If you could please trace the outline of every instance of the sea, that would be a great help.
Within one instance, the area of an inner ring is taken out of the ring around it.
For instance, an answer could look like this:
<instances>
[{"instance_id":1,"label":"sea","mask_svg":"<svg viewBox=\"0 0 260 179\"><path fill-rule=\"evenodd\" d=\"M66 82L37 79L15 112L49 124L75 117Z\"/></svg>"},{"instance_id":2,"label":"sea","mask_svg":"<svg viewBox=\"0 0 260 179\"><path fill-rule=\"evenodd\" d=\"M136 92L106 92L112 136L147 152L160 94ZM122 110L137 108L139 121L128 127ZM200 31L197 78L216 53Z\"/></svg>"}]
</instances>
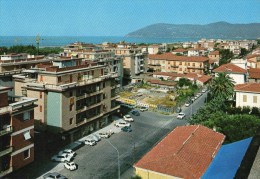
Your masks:
<instances>
[{"instance_id":1,"label":"sea","mask_svg":"<svg viewBox=\"0 0 260 179\"><path fill-rule=\"evenodd\" d=\"M136 43L138 44L143 43L147 44L160 43L167 43L188 42L194 42L200 40L200 38L153 38L135 37L113 36L41 36L40 39L40 47L63 47L71 43L78 42L90 43L95 44L100 44L104 42L119 43L117 42L124 41L130 43ZM8 47L16 45L35 45L36 47L36 36L0 36L0 47L4 46Z\"/></svg>"}]
</instances>

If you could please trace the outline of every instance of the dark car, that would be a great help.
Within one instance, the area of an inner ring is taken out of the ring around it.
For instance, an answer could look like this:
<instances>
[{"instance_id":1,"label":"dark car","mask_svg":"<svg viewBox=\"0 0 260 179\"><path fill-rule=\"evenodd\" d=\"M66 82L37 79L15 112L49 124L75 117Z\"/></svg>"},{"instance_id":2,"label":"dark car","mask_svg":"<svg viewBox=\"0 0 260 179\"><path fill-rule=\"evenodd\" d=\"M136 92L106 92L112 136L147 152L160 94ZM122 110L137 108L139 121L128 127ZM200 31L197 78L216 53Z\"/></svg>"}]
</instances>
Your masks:
<instances>
[{"instance_id":1,"label":"dark car","mask_svg":"<svg viewBox=\"0 0 260 179\"><path fill-rule=\"evenodd\" d=\"M43 176L44 179L66 179L68 178L58 173L54 172L52 173L48 173Z\"/></svg>"},{"instance_id":2,"label":"dark car","mask_svg":"<svg viewBox=\"0 0 260 179\"><path fill-rule=\"evenodd\" d=\"M126 126L120 129L124 132L131 132L133 130L129 127Z\"/></svg>"},{"instance_id":3,"label":"dark car","mask_svg":"<svg viewBox=\"0 0 260 179\"><path fill-rule=\"evenodd\" d=\"M139 111L135 110L131 111L132 114L136 116L140 116L140 115Z\"/></svg>"}]
</instances>

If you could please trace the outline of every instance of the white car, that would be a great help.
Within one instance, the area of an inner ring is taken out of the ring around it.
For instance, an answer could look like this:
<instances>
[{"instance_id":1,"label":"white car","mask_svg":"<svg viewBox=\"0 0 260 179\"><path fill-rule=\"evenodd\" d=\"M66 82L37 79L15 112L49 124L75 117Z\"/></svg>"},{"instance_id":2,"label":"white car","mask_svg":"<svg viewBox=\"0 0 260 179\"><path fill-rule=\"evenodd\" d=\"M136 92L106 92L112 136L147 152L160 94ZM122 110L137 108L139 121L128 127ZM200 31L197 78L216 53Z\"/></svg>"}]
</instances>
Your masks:
<instances>
[{"instance_id":1,"label":"white car","mask_svg":"<svg viewBox=\"0 0 260 179\"><path fill-rule=\"evenodd\" d=\"M73 162L65 162L64 165L65 168L72 171L77 169L77 167L75 163Z\"/></svg>"},{"instance_id":2,"label":"white car","mask_svg":"<svg viewBox=\"0 0 260 179\"><path fill-rule=\"evenodd\" d=\"M87 139L83 142L87 145L94 146L96 143L96 141L91 139Z\"/></svg>"},{"instance_id":3,"label":"white car","mask_svg":"<svg viewBox=\"0 0 260 179\"><path fill-rule=\"evenodd\" d=\"M97 142L98 142L102 139L101 138L99 135L95 134L92 134L88 136L88 138L93 140Z\"/></svg>"},{"instance_id":4,"label":"white car","mask_svg":"<svg viewBox=\"0 0 260 179\"><path fill-rule=\"evenodd\" d=\"M54 155L51 159L52 161L61 162L70 162L72 158L72 157L67 154L62 154L60 155Z\"/></svg>"},{"instance_id":5,"label":"white car","mask_svg":"<svg viewBox=\"0 0 260 179\"><path fill-rule=\"evenodd\" d=\"M177 119L183 119L185 116L185 114L183 113L179 113L177 117Z\"/></svg>"},{"instance_id":6,"label":"white car","mask_svg":"<svg viewBox=\"0 0 260 179\"><path fill-rule=\"evenodd\" d=\"M108 133L100 132L99 135L101 138L109 138L110 136Z\"/></svg>"},{"instance_id":7,"label":"white car","mask_svg":"<svg viewBox=\"0 0 260 179\"><path fill-rule=\"evenodd\" d=\"M202 91L200 92L204 93L208 90L206 89L202 89Z\"/></svg>"},{"instance_id":8,"label":"white car","mask_svg":"<svg viewBox=\"0 0 260 179\"><path fill-rule=\"evenodd\" d=\"M148 111L148 107L142 107L141 106L140 111L145 112L143 111Z\"/></svg>"},{"instance_id":9,"label":"white car","mask_svg":"<svg viewBox=\"0 0 260 179\"><path fill-rule=\"evenodd\" d=\"M123 116L123 118L124 120L129 122L133 122L134 120L130 115L127 115Z\"/></svg>"},{"instance_id":10,"label":"white car","mask_svg":"<svg viewBox=\"0 0 260 179\"><path fill-rule=\"evenodd\" d=\"M66 149L64 150L59 152L58 154L60 155L64 154L68 154L69 156L73 157L77 154L72 150L70 149Z\"/></svg>"},{"instance_id":11,"label":"white car","mask_svg":"<svg viewBox=\"0 0 260 179\"><path fill-rule=\"evenodd\" d=\"M124 126L130 127L131 125L131 124L123 121L122 122L118 122L114 125L117 127L126 127Z\"/></svg>"},{"instance_id":12,"label":"white car","mask_svg":"<svg viewBox=\"0 0 260 179\"><path fill-rule=\"evenodd\" d=\"M186 107L190 106L190 104L191 103L187 102L185 104Z\"/></svg>"}]
</instances>

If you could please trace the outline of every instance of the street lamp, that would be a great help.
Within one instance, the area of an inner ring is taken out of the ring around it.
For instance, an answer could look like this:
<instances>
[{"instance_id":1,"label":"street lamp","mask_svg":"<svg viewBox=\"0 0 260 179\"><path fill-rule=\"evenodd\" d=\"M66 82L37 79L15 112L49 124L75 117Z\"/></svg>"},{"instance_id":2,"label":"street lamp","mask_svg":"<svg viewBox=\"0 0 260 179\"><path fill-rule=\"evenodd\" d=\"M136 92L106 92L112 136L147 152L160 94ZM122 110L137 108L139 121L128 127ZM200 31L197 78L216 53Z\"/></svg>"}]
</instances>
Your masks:
<instances>
[{"instance_id":1,"label":"street lamp","mask_svg":"<svg viewBox=\"0 0 260 179\"><path fill-rule=\"evenodd\" d=\"M118 156L118 179L120 179L120 163L119 159L120 155L119 157L119 151L118 150L109 140L105 139L117 152Z\"/></svg>"}]
</instances>

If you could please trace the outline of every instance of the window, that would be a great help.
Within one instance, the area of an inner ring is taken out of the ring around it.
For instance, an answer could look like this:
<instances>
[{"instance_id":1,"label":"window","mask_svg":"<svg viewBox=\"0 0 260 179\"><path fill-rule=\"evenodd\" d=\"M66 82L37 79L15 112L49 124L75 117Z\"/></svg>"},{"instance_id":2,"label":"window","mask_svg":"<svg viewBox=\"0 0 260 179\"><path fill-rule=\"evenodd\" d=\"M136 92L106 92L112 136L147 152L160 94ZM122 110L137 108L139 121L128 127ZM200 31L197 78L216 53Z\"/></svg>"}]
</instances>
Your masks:
<instances>
[{"instance_id":1,"label":"window","mask_svg":"<svg viewBox=\"0 0 260 179\"><path fill-rule=\"evenodd\" d=\"M40 112L42 112L42 106L41 104L39 110L40 108Z\"/></svg>"},{"instance_id":2,"label":"window","mask_svg":"<svg viewBox=\"0 0 260 179\"><path fill-rule=\"evenodd\" d=\"M72 83L73 79L72 75L70 75L70 83Z\"/></svg>"},{"instance_id":3,"label":"window","mask_svg":"<svg viewBox=\"0 0 260 179\"><path fill-rule=\"evenodd\" d=\"M179 62L179 65L182 65L182 62Z\"/></svg>"},{"instance_id":4,"label":"window","mask_svg":"<svg viewBox=\"0 0 260 179\"><path fill-rule=\"evenodd\" d=\"M23 152L24 155L24 159L26 159L30 158L30 149L26 150Z\"/></svg>"},{"instance_id":5,"label":"window","mask_svg":"<svg viewBox=\"0 0 260 179\"><path fill-rule=\"evenodd\" d=\"M70 111L72 111L74 106L72 103L70 106Z\"/></svg>"},{"instance_id":6,"label":"window","mask_svg":"<svg viewBox=\"0 0 260 179\"><path fill-rule=\"evenodd\" d=\"M73 118L70 118L69 121L70 125L74 124L73 123Z\"/></svg>"},{"instance_id":7,"label":"window","mask_svg":"<svg viewBox=\"0 0 260 179\"><path fill-rule=\"evenodd\" d=\"M25 141L26 140L32 139L31 138L30 131L27 131L23 133Z\"/></svg>"},{"instance_id":8,"label":"window","mask_svg":"<svg viewBox=\"0 0 260 179\"><path fill-rule=\"evenodd\" d=\"M62 82L61 81L61 77L58 77L58 83Z\"/></svg>"},{"instance_id":9,"label":"window","mask_svg":"<svg viewBox=\"0 0 260 179\"><path fill-rule=\"evenodd\" d=\"M71 90L69 93L70 98L71 97L73 96L73 92Z\"/></svg>"},{"instance_id":10,"label":"window","mask_svg":"<svg viewBox=\"0 0 260 179\"><path fill-rule=\"evenodd\" d=\"M30 120L30 111L26 111L28 112L23 113L23 120Z\"/></svg>"},{"instance_id":11,"label":"window","mask_svg":"<svg viewBox=\"0 0 260 179\"><path fill-rule=\"evenodd\" d=\"M40 99L42 99L42 92L40 92Z\"/></svg>"},{"instance_id":12,"label":"window","mask_svg":"<svg viewBox=\"0 0 260 179\"><path fill-rule=\"evenodd\" d=\"M253 103L257 103L257 96L253 96Z\"/></svg>"},{"instance_id":13,"label":"window","mask_svg":"<svg viewBox=\"0 0 260 179\"><path fill-rule=\"evenodd\" d=\"M247 102L247 96L245 95L243 95L243 102Z\"/></svg>"},{"instance_id":14,"label":"window","mask_svg":"<svg viewBox=\"0 0 260 179\"><path fill-rule=\"evenodd\" d=\"M104 89L106 85L104 81L103 86Z\"/></svg>"}]
</instances>

